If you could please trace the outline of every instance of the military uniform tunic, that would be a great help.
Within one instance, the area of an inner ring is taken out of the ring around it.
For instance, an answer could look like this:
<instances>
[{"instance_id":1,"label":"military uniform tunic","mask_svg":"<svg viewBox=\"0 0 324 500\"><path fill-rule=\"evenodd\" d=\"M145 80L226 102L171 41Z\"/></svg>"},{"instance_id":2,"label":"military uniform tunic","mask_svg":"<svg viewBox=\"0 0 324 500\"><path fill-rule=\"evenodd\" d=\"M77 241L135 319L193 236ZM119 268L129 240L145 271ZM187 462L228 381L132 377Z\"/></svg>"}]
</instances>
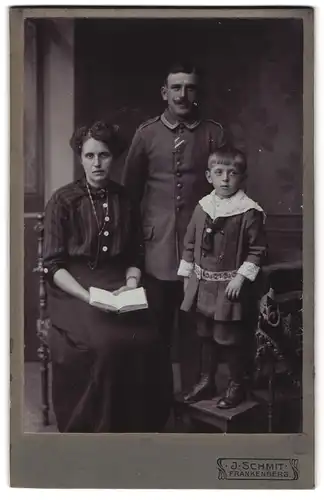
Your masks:
<instances>
[{"instance_id":1,"label":"military uniform tunic","mask_svg":"<svg viewBox=\"0 0 324 500\"><path fill-rule=\"evenodd\" d=\"M183 242L187 226L198 200L210 190L205 175L209 154L224 143L224 134L222 126L212 120L195 119L189 122L178 122L167 109L163 114L141 125L136 132L127 157L125 167L124 184L141 202L145 252L145 269L148 274L160 280L176 281L178 268L183 248Z\"/></svg>"}]
</instances>

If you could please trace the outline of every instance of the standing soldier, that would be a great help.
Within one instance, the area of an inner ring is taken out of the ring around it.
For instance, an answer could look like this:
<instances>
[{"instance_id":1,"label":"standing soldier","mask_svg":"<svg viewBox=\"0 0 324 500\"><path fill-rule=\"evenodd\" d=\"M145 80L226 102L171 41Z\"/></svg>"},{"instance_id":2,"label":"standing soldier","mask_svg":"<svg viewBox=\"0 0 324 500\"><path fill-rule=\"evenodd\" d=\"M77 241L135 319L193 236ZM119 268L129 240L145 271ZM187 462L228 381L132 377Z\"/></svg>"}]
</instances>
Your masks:
<instances>
[{"instance_id":1,"label":"standing soldier","mask_svg":"<svg viewBox=\"0 0 324 500\"><path fill-rule=\"evenodd\" d=\"M198 100L199 75L195 67L188 64L178 64L170 68L161 91L163 100L168 104L162 115L151 119L141 125L135 133L125 164L124 184L141 204L143 229L145 244L145 256L146 286L149 305L154 314L161 334L169 348L172 342L172 333L175 317L183 299L183 284L177 273L183 249L184 236L193 211L199 199L210 191L205 175L209 153L224 143L224 135L222 126L213 120L200 118Z\"/></svg>"}]
</instances>

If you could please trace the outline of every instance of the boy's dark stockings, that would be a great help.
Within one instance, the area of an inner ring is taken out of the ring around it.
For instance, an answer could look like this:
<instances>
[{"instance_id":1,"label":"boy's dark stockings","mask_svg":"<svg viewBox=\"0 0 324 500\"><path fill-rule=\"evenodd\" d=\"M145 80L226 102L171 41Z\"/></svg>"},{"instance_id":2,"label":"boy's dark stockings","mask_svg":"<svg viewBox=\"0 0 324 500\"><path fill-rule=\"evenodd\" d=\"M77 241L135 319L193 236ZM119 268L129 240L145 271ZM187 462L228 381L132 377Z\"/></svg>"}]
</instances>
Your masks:
<instances>
[{"instance_id":1,"label":"boy's dark stockings","mask_svg":"<svg viewBox=\"0 0 324 500\"><path fill-rule=\"evenodd\" d=\"M201 362L200 371L200 378L198 382L189 393L184 396L184 401L188 403L196 402L205 399L211 399L216 393L215 376L220 358L220 353L222 353L222 358L225 358L229 368L230 378L225 396L219 400L217 406L223 409L227 409L235 407L243 401L245 397L244 379L245 379L247 364L247 355L245 346L241 345L232 345L226 346L215 343L213 339L208 337L201 339L201 353L200 358Z\"/></svg>"},{"instance_id":2,"label":"boy's dark stockings","mask_svg":"<svg viewBox=\"0 0 324 500\"><path fill-rule=\"evenodd\" d=\"M210 399L216 394L215 377L218 362L216 354L217 354L215 343L212 338L201 338L200 369L200 378L198 382L189 393L184 396L184 401L188 403L196 402L205 399Z\"/></svg>"},{"instance_id":3,"label":"boy's dark stockings","mask_svg":"<svg viewBox=\"0 0 324 500\"><path fill-rule=\"evenodd\" d=\"M230 377L229 383L224 397L219 400L217 407L223 409L229 409L238 406L245 398L245 390L244 383L247 366L247 355L245 345L230 345L228 346L222 346L229 369Z\"/></svg>"}]
</instances>

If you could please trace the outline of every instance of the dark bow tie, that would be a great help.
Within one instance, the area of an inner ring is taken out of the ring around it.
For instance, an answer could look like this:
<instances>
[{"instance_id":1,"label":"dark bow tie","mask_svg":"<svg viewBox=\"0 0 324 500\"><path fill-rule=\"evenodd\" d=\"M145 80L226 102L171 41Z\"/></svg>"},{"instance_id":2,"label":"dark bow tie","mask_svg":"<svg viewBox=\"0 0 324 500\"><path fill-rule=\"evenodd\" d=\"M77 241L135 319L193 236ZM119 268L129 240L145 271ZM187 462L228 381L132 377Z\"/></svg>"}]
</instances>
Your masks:
<instances>
[{"instance_id":1,"label":"dark bow tie","mask_svg":"<svg viewBox=\"0 0 324 500\"><path fill-rule=\"evenodd\" d=\"M204 251L209 252L213 251L213 238L216 233L219 232L223 234L223 229L226 222L226 217L218 217L215 221L209 220L205 229L204 234L202 247Z\"/></svg>"}]
</instances>

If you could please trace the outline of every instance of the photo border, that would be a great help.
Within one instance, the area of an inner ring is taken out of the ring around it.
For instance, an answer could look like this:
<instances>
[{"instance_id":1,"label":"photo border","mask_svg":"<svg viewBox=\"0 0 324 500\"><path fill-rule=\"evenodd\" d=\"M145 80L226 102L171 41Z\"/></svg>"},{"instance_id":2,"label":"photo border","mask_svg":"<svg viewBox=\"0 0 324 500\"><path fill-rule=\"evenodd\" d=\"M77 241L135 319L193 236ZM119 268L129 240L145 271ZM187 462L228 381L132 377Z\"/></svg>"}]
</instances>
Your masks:
<instances>
[{"instance_id":1,"label":"photo border","mask_svg":"<svg viewBox=\"0 0 324 500\"><path fill-rule=\"evenodd\" d=\"M314 487L314 200L314 13L312 8L124 8L74 8L45 7L25 8L10 8L10 245L10 337L11 353L10 368L11 376L10 399L10 463L11 487L63 488L124 488L245 489L308 489ZM28 434L23 432L24 325L24 219L23 124L24 95L23 82L24 44L23 29L24 19L29 17L40 18L56 17L121 18L260 18L298 18L303 20L304 33L303 150L303 274L303 322L305 331L303 349L303 434L67 434L50 433ZM270 479L226 480L219 477L218 459L234 458L238 459L297 460L297 477L289 481Z\"/></svg>"}]
</instances>

